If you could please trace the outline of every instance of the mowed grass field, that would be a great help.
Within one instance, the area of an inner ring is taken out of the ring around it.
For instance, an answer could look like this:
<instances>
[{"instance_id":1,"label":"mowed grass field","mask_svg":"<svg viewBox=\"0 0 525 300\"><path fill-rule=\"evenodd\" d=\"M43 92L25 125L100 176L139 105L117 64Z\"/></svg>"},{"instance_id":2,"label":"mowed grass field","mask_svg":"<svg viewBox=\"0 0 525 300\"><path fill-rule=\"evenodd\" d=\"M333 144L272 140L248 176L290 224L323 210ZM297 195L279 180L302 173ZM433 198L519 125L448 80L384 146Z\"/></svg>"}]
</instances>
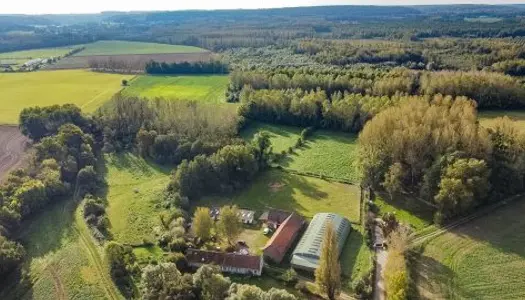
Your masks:
<instances>
[{"instance_id":1,"label":"mowed grass field","mask_svg":"<svg viewBox=\"0 0 525 300\"><path fill-rule=\"evenodd\" d=\"M212 75L214 76L140 76L133 80L128 87L124 89L123 94L153 99L158 97L176 100L190 100L201 101L211 103L225 103L225 94L229 79L228 76Z\"/></svg>"},{"instance_id":2,"label":"mowed grass field","mask_svg":"<svg viewBox=\"0 0 525 300\"><path fill-rule=\"evenodd\" d=\"M154 227L160 225L158 215L161 209L156 207L155 203L160 203L163 192L169 181L169 170L150 163L135 155L127 153L116 155L106 155L106 161L108 169L107 180L109 187L107 199L108 203L107 213L111 226L111 232L115 241L128 244L136 245L143 244L144 240L154 241L153 231Z\"/></svg>"},{"instance_id":3,"label":"mowed grass field","mask_svg":"<svg viewBox=\"0 0 525 300\"><path fill-rule=\"evenodd\" d=\"M50 206L35 218L28 221L28 225L20 235L21 243L25 246L26 256L22 269L27 276L25 283L14 277L1 280L6 286L0 293L0 299L40 299L44 300L67 299L108 299L104 289L104 282L95 262L89 254L85 241L81 238L75 218L76 203L70 200L65 200ZM108 277L110 270L104 269ZM91 238L88 230L87 237Z\"/></svg>"},{"instance_id":4,"label":"mowed grass field","mask_svg":"<svg viewBox=\"0 0 525 300\"><path fill-rule=\"evenodd\" d=\"M411 268L420 299L525 299L525 219L522 214L525 209L525 199L520 199L509 203L487 215L451 231L432 240L424 247L421 256Z\"/></svg>"},{"instance_id":5,"label":"mowed grass field","mask_svg":"<svg viewBox=\"0 0 525 300\"><path fill-rule=\"evenodd\" d=\"M84 112L91 112L95 110L103 103L108 100L117 92L121 89L121 81L125 79L129 80L133 77L129 75L108 74L91 72L84 70L68 70L66 71L44 71L24 73L0 73L0 104L0 124L14 124L18 123L19 114L23 108L35 106L47 106L57 104L62 104L71 103L81 107Z\"/></svg>"},{"instance_id":6,"label":"mowed grass field","mask_svg":"<svg viewBox=\"0 0 525 300\"><path fill-rule=\"evenodd\" d=\"M311 137L309 137L304 145L279 162L283 167L301 172L305 172L340 179L347 180L358 183L358 176L356 166L357 144L357 136L345 133L341 133L321 130L317 130Z\"/></svg>"},{"instance_id":7,"label":"mowed grass field","mask_svg":"<svg viewBox=\"0 0 525 300\"><path fill-rule=\"evenodd\" d=\"M262 173L252 184L236 194L229 197L208 197L198 201L197 206L220 206L229 204L233 204L237 205L241 208L246 208L255 210L260 214L266 207L272 207L297 212L308 218L312 218L316 213L323 212L336 212L346 217L353 222L359 222L360 218L360 192L358 186L330 182L315 178L291 174L281 171L273 170Z\"/></svg>"},{"instance_id":8,"label":"mowed grass field","mask_svg":"<svg viewBox=\"0 0 525 300\"><path fill-rule=\"evenodd\" d=\"M298 127L284 126L258 122L252 122L241 132L241 136L246 140L252 140L253 138L258 132L265 131L269 133L272 147L274 153L280 153L283 151L288 151L288 147L293 147L300 136L302 128Z\"/></svg>"},{"instance_id":9,"label":"mowed grass field","mask_svg":"<svg viewBox=\"0 0 525 300\"><path fill-rule=\"evenodd\" d=\"M521 127L525 129L525 111L521 110L496 110L492 111L481 111L477 114L481 125L487 128L492 128L494 125L496 119L500 117L507 117L514 121Z\"/></svg>"},{"instance_id":10,"label":"mowed grass field","mask_svg":"<svg viewBox=\"0 0 525 300\"><path fill-rule=\"evenodd\" d=\"M200 48L191 46L179 45L174 45L154 43L133 42L127 41L120 41L111 40L107 41L99 41L90 44L86 44L84 50L74 55L75 56L113 55L140 54L152 54L175 53L192 53L207 52L207 50Z\"/></svg>"}]
</instances>

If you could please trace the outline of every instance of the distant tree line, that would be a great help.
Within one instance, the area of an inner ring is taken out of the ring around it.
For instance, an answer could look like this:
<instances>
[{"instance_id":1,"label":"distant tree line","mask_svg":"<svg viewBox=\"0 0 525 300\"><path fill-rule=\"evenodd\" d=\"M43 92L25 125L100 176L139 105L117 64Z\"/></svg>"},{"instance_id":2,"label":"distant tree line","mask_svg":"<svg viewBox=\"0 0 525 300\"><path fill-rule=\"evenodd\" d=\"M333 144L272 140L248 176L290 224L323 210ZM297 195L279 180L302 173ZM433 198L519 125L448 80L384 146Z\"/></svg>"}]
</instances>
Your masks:
<instances>
[{"instance_id":1,"label":"distant tree line","mask_svg":"<svg viewBox=\"0 0 525 300\"><path fill-rule=\"evenodd\" d=\"M286 89L299 89L307 91L324 90L329 99L337 93L356 93L364 95L383 96L392 96L400 93L412 95L429 95L440 94L456 96L466 96L476 101L479 108L520 108L525 106L525 87L515 78L500 73L480 71L440 71L436 72L420 71L413 71L397 68L387 72L370 72L366 73L359 71L354 72L350 70L345 75L307 74L300 71L292 75L289 71L285 73L238 71L231 74L230 83L227 94L228 101L235 102L247 95L260 95L252 96L251 100L258 101L257 97L264 95L264 93L257 94L257 90L276 90L283 94ZM267 93L280 93L271 91Z\"/></svg>"},{"instance_id":2,"label":"distant tree line","mask_svg":"<svg viewBox=\"0 0 525 300\"><path fill-rule=\"evenodd\" d=\"M0 272L3 276L14 268L23 256L23 247L19 244L10 240L23 221L45 209L46 206L69 197L75 193L80 196L97 191L104 184L96 166L100 156L100 145L97 141L97 131L91 121L78 114L79 109L70 105L41 108L28 108L23 110L20 126L25 134L36 142L27 167L11 172L0 188L0 263Z\"/></svg>"},{"instance_id":3,"label":"distant tree line","mask_svg":"<svg viewBox=\"0 0 525 300\"><path fill-rule=\"evenodd\" d=\"M151 61L147 63L145 68L145 72L149 74L167 74L171 75L178 74L226 74L229 72L229 66L221 61L215 60L209 60L211 61L187 62L177 62L171 63Z\"/></svg>"}]
</instances>

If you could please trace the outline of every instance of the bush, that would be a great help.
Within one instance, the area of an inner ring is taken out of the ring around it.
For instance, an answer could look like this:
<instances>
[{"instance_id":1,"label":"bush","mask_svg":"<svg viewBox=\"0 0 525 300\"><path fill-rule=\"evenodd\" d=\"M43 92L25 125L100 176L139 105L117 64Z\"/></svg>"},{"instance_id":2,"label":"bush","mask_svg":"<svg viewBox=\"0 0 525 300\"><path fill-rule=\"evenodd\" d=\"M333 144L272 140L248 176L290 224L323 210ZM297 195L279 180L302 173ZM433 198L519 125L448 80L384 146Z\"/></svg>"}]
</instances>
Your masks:
<instances>
[{"instance_id":1,"label":"bush","mask_svg":"<svg viewBox=\"0 0 525 300\"><path fill-rule=\"evenodd\" d=\"M293 286L297 283L298 279L296 271L294 269L290 268L281 275L281 280L285 282L287 286Z\"/></svg>"}]
</instances>

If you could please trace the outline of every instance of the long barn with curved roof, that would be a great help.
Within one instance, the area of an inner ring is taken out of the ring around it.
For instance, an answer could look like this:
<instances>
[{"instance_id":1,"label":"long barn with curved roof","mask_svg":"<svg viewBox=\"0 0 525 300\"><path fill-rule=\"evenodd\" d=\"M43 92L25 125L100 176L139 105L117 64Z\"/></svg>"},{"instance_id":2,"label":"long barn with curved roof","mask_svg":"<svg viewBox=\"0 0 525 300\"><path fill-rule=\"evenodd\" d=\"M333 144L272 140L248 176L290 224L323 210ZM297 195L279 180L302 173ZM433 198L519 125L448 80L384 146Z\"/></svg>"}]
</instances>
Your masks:
<instances>
[{"instance_id":1,"label":"long barn with curved roof","mask_svg":"<svg viewBox=\"0 0 525 300\"><path fill-rule=\"evenodd\" d=\"M337 214L331 213L318 213L313 218L303 236L293 252L291 263L292 267L309 271L314 271L319 266L319 262L324 234L328 222L332 223L336 231L336 235L338 242L338 255L340 255L351 229L351 223L345 218Z\"/></svg>"}]
</instances>

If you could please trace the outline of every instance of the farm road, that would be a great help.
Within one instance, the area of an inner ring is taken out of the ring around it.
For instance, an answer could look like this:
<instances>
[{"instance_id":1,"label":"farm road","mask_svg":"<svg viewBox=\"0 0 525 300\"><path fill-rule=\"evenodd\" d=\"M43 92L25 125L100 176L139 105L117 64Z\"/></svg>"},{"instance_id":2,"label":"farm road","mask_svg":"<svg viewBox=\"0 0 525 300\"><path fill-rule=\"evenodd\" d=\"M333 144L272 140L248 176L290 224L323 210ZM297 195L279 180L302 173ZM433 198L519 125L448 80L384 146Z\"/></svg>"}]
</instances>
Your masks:
<instances>
[{"instance_id":1,"label":"farm road","mask_svg":"<svg viewBox=\"0 0 525 300\"><path fill-rule=\"evenodd\" d=\"M20 131L16 126L0 126L0 181L5 177L10 170L18 165L22 160L23 156L28 140Z\"/></svg>"}]
</instances>

